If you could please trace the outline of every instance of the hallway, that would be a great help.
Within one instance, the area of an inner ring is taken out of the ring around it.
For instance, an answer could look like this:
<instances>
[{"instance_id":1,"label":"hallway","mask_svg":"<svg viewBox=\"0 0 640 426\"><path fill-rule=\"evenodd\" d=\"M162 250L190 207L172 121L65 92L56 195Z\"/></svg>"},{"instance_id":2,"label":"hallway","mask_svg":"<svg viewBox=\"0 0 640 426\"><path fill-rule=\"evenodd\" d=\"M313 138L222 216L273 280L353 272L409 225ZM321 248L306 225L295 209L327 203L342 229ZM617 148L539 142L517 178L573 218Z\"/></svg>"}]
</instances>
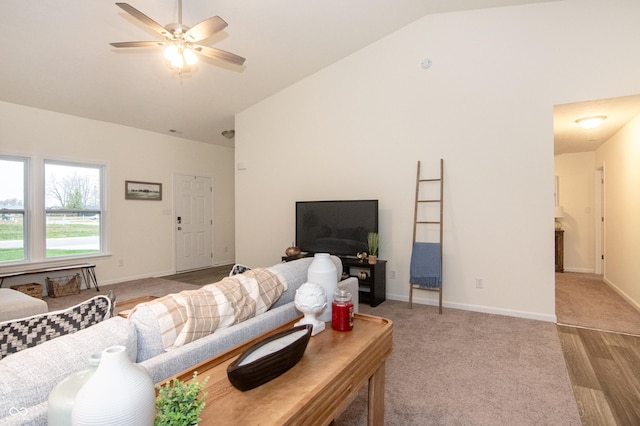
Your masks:
<instances>
[{"instance_id":1,"label":"hallway","mask_svg":"<svg viewBox=\"0 0 640 426\"><path fill-rule=\"evenodd\" d=\"M602 281L602 275L566 272L555 274L556 280L556 312L558 324L569 325L636 335L640 335L640 312L608 285Z\"/></svg>"}]
</instances>

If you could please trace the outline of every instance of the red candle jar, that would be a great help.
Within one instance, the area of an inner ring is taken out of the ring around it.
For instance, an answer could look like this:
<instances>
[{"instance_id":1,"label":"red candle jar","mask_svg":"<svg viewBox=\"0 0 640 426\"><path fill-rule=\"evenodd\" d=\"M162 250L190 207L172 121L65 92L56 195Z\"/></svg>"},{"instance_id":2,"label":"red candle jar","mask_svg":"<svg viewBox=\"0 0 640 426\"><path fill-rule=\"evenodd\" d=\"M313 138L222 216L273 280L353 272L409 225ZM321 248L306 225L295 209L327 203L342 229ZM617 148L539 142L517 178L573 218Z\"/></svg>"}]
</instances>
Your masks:
<instances>
[{"instance_id":1,"label":"red candle jar","mask_svg":"<svg viewBox=\"0 0 640 426\"><path fill-rule=\"evenodd\" d=\"M332 329L339 331L349 331L353 329L354 306L352 301L352 297L348 290L338 287L334 293L334 298L332 304Z\"/></svg>"}]
</instances>

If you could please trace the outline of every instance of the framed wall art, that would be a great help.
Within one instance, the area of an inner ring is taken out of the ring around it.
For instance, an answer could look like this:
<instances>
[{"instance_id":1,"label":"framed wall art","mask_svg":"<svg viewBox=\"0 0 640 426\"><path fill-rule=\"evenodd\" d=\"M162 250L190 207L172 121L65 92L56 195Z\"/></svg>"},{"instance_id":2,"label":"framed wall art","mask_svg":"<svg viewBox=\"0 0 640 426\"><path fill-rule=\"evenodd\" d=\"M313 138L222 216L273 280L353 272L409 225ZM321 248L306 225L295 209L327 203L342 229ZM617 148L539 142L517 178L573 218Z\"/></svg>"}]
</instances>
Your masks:
<instances>
[{"instance_id":1,"label":"framed wall art","mask_svg":"<svg viewBox=\"0 0 640 426\"><path fill-rule=\"evenodd\" d=\"M157 201L162 200L162 184L158 183L131 181L127 180L125 183L125 199L130 200L150 200Z\"/></svg>"}]
</instances>

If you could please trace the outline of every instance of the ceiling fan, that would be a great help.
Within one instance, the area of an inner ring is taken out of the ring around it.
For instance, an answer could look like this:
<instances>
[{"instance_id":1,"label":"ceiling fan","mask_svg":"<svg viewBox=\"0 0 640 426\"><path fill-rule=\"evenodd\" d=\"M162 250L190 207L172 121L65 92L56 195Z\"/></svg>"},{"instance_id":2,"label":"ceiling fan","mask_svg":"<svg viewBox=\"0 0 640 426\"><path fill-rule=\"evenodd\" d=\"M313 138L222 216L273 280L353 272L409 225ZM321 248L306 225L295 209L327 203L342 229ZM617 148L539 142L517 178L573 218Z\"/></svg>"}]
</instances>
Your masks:
<instances>
[{"instance_id":1,"label":"ceiling fan","mask_svg":"<svg viewBox=\"0 0 640 426\"><path fill-rule=\"evenodd\" d=\"M164 37L165 41L138 41L109 43L114 47L122 48L155 47L159 46L164 47L164 55L179 72L188 71L190 66L197 62L196 53L212 58L222 60L237 65L243 65L245 58L223 50L194 43L205 39L227 27L227 23L218 16L211 17L190 28L182 23L182 0L178 0L178 24L169 24L164 27L127 3L114 3L119 7L132 16L140 21L151 29Z\"/></svg>"}]
</instances>

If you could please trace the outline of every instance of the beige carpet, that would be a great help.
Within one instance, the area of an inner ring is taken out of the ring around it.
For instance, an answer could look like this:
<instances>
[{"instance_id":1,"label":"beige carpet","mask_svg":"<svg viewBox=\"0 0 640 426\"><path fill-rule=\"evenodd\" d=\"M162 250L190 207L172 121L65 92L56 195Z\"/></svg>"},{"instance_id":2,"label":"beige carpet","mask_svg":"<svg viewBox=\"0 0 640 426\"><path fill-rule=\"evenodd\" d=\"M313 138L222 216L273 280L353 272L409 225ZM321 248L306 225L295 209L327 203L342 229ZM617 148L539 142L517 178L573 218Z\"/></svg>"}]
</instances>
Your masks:
<instances>
[{"instance_id":1,"label":"beige carpet","mask_svg":"<svg viewBox=\"0 0 640 426\"><path fill-rule=\"evenodd\" d=\"M387 363L385 402L385 425L580 425L581 423L562 352L555 324L531 320L450 309L445 309L442 315L437 314L437 308L414 304L414 308L410 310L406 302L387 301L375 308L361 305L361 311L394 320L394 349ZM366 425L366 390L362 390L352 405L335 421L338 426Z\"/></svg>"},{"instance_id":2,"label":"beige carpet","mask_svg":"<svg viewBox=\"0 0 640 426\"><path fill-rule=\"evenodd\" d=\"M571 325L629 334L640 335L640 312L630 304L602 280L602 276L587 274L567 272L563 273L556 273L556 316L559 324Z\"/></svg>"}]
</instances>

